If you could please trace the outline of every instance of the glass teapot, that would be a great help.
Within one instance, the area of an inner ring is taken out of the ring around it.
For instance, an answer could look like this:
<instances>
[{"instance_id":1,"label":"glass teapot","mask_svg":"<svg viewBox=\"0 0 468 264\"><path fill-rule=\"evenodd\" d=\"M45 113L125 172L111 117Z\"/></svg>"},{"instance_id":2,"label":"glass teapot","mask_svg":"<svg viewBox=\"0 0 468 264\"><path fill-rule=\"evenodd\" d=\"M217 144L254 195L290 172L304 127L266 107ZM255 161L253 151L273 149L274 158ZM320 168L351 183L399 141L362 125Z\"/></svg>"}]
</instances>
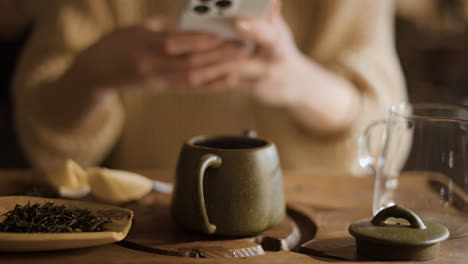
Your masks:
<instances>
[{"instance_id":1,"label":"glass teapot","mask_svg":"<svg viewBox=\"0 0 468 264\"><path fill-rule=\"evenodd\" d=\"M361 166L369 170L375 177L373 204L373 211L376 215L380 210L397 204L410 208L423 218L441 223L449 229L452 237L456 237L468 235L468 106L428 104L414 104L404 103L391 107L389 118L371 123L361 137L359 145L359 161Z\"/></svg>"}]
</instances>

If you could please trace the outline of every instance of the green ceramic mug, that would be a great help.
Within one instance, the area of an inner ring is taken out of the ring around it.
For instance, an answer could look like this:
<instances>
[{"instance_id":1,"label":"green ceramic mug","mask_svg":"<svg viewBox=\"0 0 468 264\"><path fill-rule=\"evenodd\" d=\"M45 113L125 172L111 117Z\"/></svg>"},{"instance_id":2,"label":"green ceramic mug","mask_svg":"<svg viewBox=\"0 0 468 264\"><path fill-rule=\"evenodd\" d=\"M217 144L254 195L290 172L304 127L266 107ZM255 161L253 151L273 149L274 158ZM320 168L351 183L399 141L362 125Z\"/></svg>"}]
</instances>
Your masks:
<instances>
[{"instance_id":1,"label":"green ceramic mug","mask_svg":"<svg viewBox=\"0 0 468 264\"><path fill-rule=\"evenodd\" d=\"M283 190L282 175L279 158L274 144L266 140L245 136L232 136L204 137L193 137L185 143L181 150L176 171L175 183L171 207L173 215L177 223L189 230L210 234L233 236L246 236L260 233L280 223L285 217L285 203Z\"/></svg>"}]
</instances>

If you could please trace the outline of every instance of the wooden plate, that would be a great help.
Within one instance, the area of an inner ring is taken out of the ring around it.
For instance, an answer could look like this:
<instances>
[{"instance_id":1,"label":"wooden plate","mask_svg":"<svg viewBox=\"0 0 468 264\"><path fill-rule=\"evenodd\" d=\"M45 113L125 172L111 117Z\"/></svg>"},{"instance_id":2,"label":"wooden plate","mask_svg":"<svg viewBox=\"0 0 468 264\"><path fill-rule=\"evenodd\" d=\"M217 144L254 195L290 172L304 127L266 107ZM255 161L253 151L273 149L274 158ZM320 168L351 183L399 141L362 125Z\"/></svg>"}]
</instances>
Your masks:
<instances>
[{"instance_id":1,"label":"wooden plate","mask_svg":"<svg viewBox=\"0 0 468 264\"><path fill-rule=\"evenodd\" d=\"M7 196L5 197L0 197L0 216L11 210L13 210L16 204L25 205L29 202L32 204L37 203L43 204L47 202L53 202L57 205L62 205L82 209L86 209L97 215L109 218L113 221L108 224L109 231L101 232L65 233L10 233L0 232L0 251L6 252L59 250L94 246L112 243L123 240L129 232L132 223L133 213L131 210L112 206L80 201L72 200L53 199L23 196ZM0 221L4 221L4 217L0 217Z\"/></svg>"}]
</instances>

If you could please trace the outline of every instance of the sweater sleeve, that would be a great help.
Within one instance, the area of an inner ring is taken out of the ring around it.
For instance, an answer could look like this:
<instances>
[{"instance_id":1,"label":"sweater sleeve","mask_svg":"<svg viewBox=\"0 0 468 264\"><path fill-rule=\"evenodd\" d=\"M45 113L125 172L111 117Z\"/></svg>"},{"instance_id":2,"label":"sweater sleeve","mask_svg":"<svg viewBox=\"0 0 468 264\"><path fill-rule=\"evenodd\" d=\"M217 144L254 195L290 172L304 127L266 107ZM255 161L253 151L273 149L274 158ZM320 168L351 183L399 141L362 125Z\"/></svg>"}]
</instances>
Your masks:
<instances>
[{"instance_id":1,"label":"sweater sleeve","mask_svg":"<svg viewBox=\"0 0 468 264\"><path fill-rule=\"evenodd\" d=\"M321 17L325 18L321 22L315 38L310 40L309 53L314 59L353 82L361 94L361 109L353 129L362 130L364 126L374 120L385 118L391 105L407 100L406 90L403 76L394 44L394 2L387 0L362 0L358 1L348 0L332 0L327 2Z\"/></svg>"},{"instance_id":2,"label":"sweater sleeve","mask_svg":"<svg viewBox=\"0 0 468 264\"><path fill-rule=\"evenodd\" d=\"M119 136L123 125L124 115L121 103L117 97L113 99L105 105L105 114L101 121L87 131L72 131L46 125L44 118L38 115L34 105L38 105L35 94L40 93L41 88L51 84L65 73L78 54L96 41L104 34L112 30L115 25L115 15L105 1L83 0L78 1L68 0L49 0L43 12L37 19L34 30L18 64L16 74L12 85L16 127L17 133L22 147L32 166L40 170L46 170L59 166L65 159L73 159L83 166L93 165L101 162L112 148Z\"/></svg>"},{"instance_id":3,"label":"sweater sleeve","mask_svg":"<svg viewBox=\"0 0 468 264\"><path fill-rule=\"evenodd\" d=\"M313 59L330 70L339 74L351 81L359 92L360 103L358 113L348 129L341 134L321 140L297 133L305 142L314 140L322 142L314 146L314 152L304 152L303 156L309 157L317 153L321 154L314 156L315 161L313 168L332 168L356 175L363 175L363 169L359 167L358 156L358 139L368 125L374 121L387 118L391 106L407 100L407 95L402 72L394 44L394 2L390 0L330 0L328 1L317 1L316 11L317 15L311 22L307 30L310 31L302 50Z\"/></svg>"}]
</instances>

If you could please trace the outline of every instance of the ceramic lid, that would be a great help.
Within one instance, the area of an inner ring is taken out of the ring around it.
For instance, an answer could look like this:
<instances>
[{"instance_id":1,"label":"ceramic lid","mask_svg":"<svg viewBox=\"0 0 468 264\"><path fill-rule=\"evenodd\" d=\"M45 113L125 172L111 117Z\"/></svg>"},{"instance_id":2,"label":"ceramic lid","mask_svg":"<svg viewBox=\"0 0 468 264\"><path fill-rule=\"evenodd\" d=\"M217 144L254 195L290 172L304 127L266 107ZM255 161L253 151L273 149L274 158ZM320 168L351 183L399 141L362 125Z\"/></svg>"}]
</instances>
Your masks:
<instances>
[{"instance_id":1,"label":"ceramic lid","mask_svg":"<svg viewBox=\"0 0 468 264\"><path fill-rule=\"evenodd\" d=\"M422 221L415 213L408 209L397 205L381 210L374 218L364 219L352 224L349 228L349 232L358 240L364 240L368 242L381 245L396 246L427 246L435 244L447 239L449 236L449 231L443 225L430 221ZM405 224L400 221L392 223L388 223L387 219L391 217L396 218L401 218L407 220L409 224Z\"/></svg>"}]
</instances>

